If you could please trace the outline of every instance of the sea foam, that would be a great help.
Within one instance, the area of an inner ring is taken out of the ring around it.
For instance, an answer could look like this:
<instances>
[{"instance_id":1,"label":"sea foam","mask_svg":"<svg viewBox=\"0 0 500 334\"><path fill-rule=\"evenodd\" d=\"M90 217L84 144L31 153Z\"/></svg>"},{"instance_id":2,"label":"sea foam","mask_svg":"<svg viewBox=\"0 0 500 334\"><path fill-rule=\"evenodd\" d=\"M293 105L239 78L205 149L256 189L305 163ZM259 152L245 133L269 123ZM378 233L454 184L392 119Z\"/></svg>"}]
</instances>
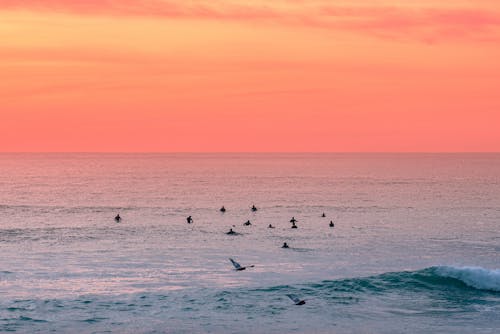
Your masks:
<instances>
[{"instance_id":1,"label":"sea foam","mask_svg":"<svg viewBox=\"0 0 500 334\"><path fill-rule=\"evenodd\" d=\"M500 269L493 270L477 267L466 267L444 266L435 267L435 273L440 276L453 278L461 281L471 287L478 289L500 292Z\"/></svg>"}]
</instances>

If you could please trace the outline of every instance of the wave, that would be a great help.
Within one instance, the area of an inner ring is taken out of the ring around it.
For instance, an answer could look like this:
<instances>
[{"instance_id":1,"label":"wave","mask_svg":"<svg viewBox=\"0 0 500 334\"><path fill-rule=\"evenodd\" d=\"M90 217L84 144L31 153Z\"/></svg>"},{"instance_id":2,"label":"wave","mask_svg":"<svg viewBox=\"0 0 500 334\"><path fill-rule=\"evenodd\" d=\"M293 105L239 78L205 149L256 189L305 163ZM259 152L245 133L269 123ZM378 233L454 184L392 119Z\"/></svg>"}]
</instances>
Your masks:
<instances>
[{"instance_id":1,"label":"wave","mask_svg":"<svg viewBox=\"0 0 500 334\"><path fill-rule=\"evenodd\" d=\"M500 290L500 270L493 270L477 267L436 266L414 271L390 272L368 277L359 277L336 280L326 280L316 283L310 283L294 285L286 285L254 290L262 292L298 293L329 298L337 298L341 296L349 296L353 298L370 295L383 295L392 293L401 294L415 294L438 295L442 297L453 295L457 296L466 294L470 296L482 294L493 294L498 297Z\"/></svg>"},{"instance_id":2,"label":"wave","mask_svg":"<svg viewBox=\"0 0 500 334\"><path fill-rule=\"evenodd\" d=\"M486 290L500 292L500 270L491 270L478 267L463 267L443 266L430 268L438 276L450 278L458 280L470 287L481 290Z\"/></svg>"},{"instance_id":3,"label":"wave","mask_svg":"<svg viewBox=\"0 0 500 334\"><path fill-rule=\"evenodd\" d=\"M319 284L312 284L311 287L326 289L330 288L336 291L353 292L364 292L379 293L387 292L391 290L404 290L408 291L423 290L450 291L479 290L494 292L500 292L500 270L492 270L479 267L436 266L414 271L391 272L369 277L347 279L331 281L324 281Z\"/></svg>"}]
</instances>

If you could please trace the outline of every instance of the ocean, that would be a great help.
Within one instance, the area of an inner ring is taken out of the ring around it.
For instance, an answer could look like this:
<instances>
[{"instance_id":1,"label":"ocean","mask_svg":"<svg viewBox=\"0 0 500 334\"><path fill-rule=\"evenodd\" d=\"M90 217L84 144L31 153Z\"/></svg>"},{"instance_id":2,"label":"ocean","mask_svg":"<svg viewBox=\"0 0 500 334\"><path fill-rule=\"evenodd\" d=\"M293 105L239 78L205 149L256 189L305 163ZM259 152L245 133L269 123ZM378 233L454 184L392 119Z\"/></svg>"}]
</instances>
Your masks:
<instances>
[{"instance_id":1,"label":"ocean","mask_svg":"<svg viewBox=\"0 0 500 334\"><path fill-rule=\"evenodd\" d=\"M39 333L450 333L499 333L500 327L500 154L442 154L308 153L182 154L0 153L0 332ZM229 257L246 266L255 265L242 271L234 270ZM307 302L297 306L286 295L292 294ZM290 218L296 218L298 229L291 229ZM118 213L123 219L118 223L113 219ZM231 227L238 235L226 235ZM222 205L228 210L224 214L218 210ZM187 216L192 216L193 224L186 223ZM289 249L280 248L285 241Z\"/></svg>"}]
</instances>

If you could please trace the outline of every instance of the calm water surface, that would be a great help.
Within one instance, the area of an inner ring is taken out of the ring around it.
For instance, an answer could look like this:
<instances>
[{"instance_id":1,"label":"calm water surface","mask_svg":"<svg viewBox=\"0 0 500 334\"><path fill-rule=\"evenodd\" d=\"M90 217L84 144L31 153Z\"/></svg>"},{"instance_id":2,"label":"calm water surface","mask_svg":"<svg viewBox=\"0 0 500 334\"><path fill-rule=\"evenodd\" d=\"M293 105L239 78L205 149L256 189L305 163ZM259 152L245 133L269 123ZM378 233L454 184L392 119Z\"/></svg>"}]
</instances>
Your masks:
<instances>
[{"instance_id":1,"label":"calm water surface","mask_svg":"<svg viewBox=\"0 0 500 334\"><path fill-rule=\"evenodd\" d=\"M498 333L500 329L500 154L0 154L0 332L161 333L472 333ZM233 271L228 257L256 267L241 272ZM296 306L286 297L291 293L307 300L305 306ZM292 215L298 220L298 229L289 228ZM234 236L225 235L230 227L241 234ZM124 218L120 224L112 219L118 212ZM187 225L186 216L191 215L195 223ZM260 209L256 213L249 210L253 203ZM228 210L223 215L218 210L223 204ZM291 249L279 248L286 241ZM249 219L252 226L242 226ZM331 219L335 228L327 226Z\"/></svg>"}]
</instances>

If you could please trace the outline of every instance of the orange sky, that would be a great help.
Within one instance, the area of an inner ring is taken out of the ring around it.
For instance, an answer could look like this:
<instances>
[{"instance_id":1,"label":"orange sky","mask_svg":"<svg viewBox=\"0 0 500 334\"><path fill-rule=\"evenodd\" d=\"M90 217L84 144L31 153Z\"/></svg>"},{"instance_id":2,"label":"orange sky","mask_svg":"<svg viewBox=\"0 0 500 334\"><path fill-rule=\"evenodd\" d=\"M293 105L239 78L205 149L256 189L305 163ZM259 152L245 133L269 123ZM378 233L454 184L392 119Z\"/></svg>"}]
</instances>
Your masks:
<instances>
[{"instance_id":1,"label":"orange sky","mask_svg":"<svg viewBox=\"0 0 500 334\"><path fill-rule=\"evenodd\" d=\"M402 1L376 1L278 0L274 1L210 0L173 1L165 0L23 0L1 0L0 8L0 151L500 151L500 2L496 0Z\"/></svg>"}]
</instances>

